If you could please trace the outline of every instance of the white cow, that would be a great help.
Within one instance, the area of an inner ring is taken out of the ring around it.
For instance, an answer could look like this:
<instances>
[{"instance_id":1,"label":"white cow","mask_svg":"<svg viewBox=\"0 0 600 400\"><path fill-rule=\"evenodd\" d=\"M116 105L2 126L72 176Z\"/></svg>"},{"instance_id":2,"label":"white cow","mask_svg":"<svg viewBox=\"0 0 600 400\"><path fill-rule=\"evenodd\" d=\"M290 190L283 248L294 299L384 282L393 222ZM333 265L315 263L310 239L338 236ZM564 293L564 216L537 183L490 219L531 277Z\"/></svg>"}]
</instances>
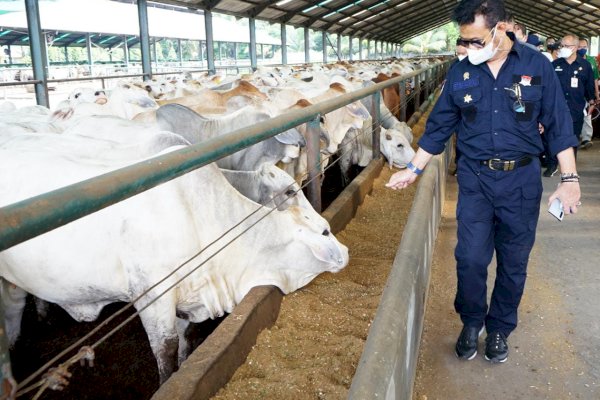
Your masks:
<instances>
[{"instance_id":1,"label":"white cow","mask_svg":"<svg viewBox=\"0 0 600 400\"><path fill-rule=\"evenodd\" d=\"M246 197L258 203L272 208L277 207L278 210L284 210L292 206L297 206L308 211L316 212L306 198L300 187L292 177L281 169L274 165L265 163L256 171L240 171L221 169L221 171L232 186Z\"/></svg>"},{"instance_id":2,"label":"white cow","mask_svg":"<svg viewBox=\"0 0 600 400\"><path fill-rule=\"evenodd\" d=\"M3 285L2 297L5 301L8 336L14 341L19 332L25 291L60 306L78 321L95 321L104 305L118 301L135 302L158 364L161 382L174 371L180 339L182 349L186 347L185 340L177 334L178 317L190 322L198 322L230 312L251 288L260 285L276 285L285 293L298 289L324 271L337 272L348 263L348 251L330 232L327 222L296 207L269 213L266 208L246 219L259 206L238 193L226 180L215 165L211 164L138 195L11 248L0 253L0 276L10 283ZM113 170L124 165L73 154L71 144L61 151L58 143L52 151L35 146L35 138L29 138L29 150L0 149L0 207L20 200ZM163 278L179 265L184 266L146 295L145 290ZM86 146L89 139L70 137ZM235 240L240 233L255 224L254 228ZM172 284L174 289L159 297ZM46 135L58 139L64 139L62 135ZM231 241L230 245L219 252L222 246ZM176 283L188 274L188 279ZM214 245L206 247L219 237Z\"/></svg>"},{"instance_id":3,"label":"white cow","mask_svg":"<svg viewBox=\"0 0 600 400\"><path fill-rule=\"evenodd\" d=\"M197 143L202 140L213 138L257 123L272 118L269 113L259 108L248 106L230 114L219 116L205 117L184 106L177 104L168 104L157 109L157 122L162 129L182 135L192 143ZM219 167L229 169L251 171L255 170L264 163L275 164L280 161L288 163L299 155L299 148L305 146L304 137L295 129L291 129L272 138L267 139L248 148L237 152L218 161Z\"/></svg>"},{"instance_id":4,"label":"white cow","mask_svg":"<svg viewBox=\"0 0 600 400\"><path fill-rule=\"evenodd\" d=\"M357 130L353 130L349 132L340 146L339 155L339 164L344 184L348 184L348 172L351 165L357 165L365 168L372 159L373 150L372 133L371 125L370 124L361 131ZM394 129L387 129L380 127L380 151L388 162L389 167L395 166L399 168L405 168L407 163L414 157L415 152L406 138L404 134Z\"/></svg>"}]
</instances>

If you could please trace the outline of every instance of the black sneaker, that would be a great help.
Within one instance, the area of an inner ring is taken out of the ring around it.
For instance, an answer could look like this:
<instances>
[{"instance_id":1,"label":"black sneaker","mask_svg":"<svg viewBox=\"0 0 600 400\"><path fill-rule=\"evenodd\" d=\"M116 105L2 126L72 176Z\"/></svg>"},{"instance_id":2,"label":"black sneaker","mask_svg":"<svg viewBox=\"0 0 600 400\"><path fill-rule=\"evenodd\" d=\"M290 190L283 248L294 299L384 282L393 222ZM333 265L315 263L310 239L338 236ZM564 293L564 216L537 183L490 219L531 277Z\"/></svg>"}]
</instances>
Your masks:
<instances>
[{"instance_id":1,"label":"black sneaker","mask_svg":"<svg viewBox=\"0 0 600 400\"><path fill-rule=\"evenodd\" d=\"M455 352L457 357L462 359L471 360L477 355L478 340L479 336L483 333L484 328L482 326L481 328L469 326L464 326L457 341L455 348Z\"/></svg>"},{"instance_id":2,"label":"black sneaker","mask_svg":"<svg viewBox=\"0 0 600 400\"><path fill-rule=\"evenodd\" d=\"M544 177L551 177L555 175L558 170L558 166L551 166L546 169L543 174Z\"/></svg>"},{"instance_id":3,"label":"black sneaker","mask_svg":"<svg viewBox=\"0 0 600 400\"><path fill-rule=\"evenodd\" d=\"M489 334L488 335L485 340L486 343L485 348L485 359L493 363L502 363L506 361L508 357L508 345L506 336L502 332L496 331Z\"/></svg>"},{"instance_id":4,"label":"black sneaker","mask_svg":"<svg viewBox=\"0 0 600 400\"><path fill-rule=\"evenodd\" d=\"M589 140L583 140L579 146L579 150L580 149L584 150L589 148L589 147L593 146L593 142Z\"/></svg>"}]
</instances>

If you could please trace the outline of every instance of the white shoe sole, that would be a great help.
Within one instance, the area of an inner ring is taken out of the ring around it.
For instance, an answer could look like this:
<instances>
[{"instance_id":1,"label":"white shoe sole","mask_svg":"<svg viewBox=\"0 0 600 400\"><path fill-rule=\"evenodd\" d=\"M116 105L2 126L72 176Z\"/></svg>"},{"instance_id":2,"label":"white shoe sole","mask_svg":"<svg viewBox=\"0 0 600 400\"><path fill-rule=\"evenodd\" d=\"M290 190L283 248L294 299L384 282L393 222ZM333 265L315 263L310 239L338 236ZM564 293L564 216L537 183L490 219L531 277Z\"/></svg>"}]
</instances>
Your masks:
<instances>
[{"instance_id":1,"label":"white shoe sole","mask_svg":"<svg viewBox=\"0 0 600 400\"><path fill-rule=\"evenodd\" d=\"M485 355L484 356L485 360L486 360L492 363L503 363L507 361L508 357L508 356L501 360L492 360Z\"/></svg>"},{"instance_id":2,"label":"white shoe sole","mask_svg":"<svg viewBox=\"0 0 600 400\"><path fill-rule=\"evenodd\" d=\"M468 361L472 360L476 357L478 353L477 350L471 356L466 359ZM479 338L483 333L485 329L485 326L483 326L479 332L478 335ZM465 359L461 357L456 352L455 350L455 355L460 359Z\"/></svg>"}]
</instances>

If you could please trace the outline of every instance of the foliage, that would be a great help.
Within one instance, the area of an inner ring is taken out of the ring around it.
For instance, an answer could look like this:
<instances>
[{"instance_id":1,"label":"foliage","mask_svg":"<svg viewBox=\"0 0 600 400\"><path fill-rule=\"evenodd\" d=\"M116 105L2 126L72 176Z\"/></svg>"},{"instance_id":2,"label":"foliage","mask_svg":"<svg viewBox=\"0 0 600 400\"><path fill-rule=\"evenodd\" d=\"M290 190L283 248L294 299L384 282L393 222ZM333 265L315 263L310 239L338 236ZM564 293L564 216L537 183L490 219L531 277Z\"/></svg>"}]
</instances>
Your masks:
<instances>
[{"instance_id":1,"label":"foliage","mask_svg":"<svg viewBox=\"0 0 600 400\"><path fill-rule=\"evenodd\" d=\"M458 38L459 32L455 23L448 23L448 24L418 36L409 40L403 45L402 50L409 53L428 54L433 54L445 52L454 52L456 40Z\"/></svg>"}]
</instances>

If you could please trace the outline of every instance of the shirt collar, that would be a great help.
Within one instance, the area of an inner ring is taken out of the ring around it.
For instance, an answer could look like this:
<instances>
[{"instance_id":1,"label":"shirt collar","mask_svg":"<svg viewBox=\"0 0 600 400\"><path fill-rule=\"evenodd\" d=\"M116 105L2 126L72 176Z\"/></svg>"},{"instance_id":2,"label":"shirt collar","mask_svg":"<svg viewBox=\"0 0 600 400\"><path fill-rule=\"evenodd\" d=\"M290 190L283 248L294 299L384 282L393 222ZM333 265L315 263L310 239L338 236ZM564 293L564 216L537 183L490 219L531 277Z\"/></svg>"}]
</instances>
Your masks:
<instances>
[{"instance_id":1,"label":"shirt collar","mask_svg":"<svg viewBox=\"0 0 600 400\"><path fill-rule=\"evenodd\" d=\"M519 58L521 58L522 52L524 45L517 40L513 32L506 32L507 37L513 42L513 44L510 51L509 50L509 54L512 53L516 54Z\"/></svg>"}]
</instances>

